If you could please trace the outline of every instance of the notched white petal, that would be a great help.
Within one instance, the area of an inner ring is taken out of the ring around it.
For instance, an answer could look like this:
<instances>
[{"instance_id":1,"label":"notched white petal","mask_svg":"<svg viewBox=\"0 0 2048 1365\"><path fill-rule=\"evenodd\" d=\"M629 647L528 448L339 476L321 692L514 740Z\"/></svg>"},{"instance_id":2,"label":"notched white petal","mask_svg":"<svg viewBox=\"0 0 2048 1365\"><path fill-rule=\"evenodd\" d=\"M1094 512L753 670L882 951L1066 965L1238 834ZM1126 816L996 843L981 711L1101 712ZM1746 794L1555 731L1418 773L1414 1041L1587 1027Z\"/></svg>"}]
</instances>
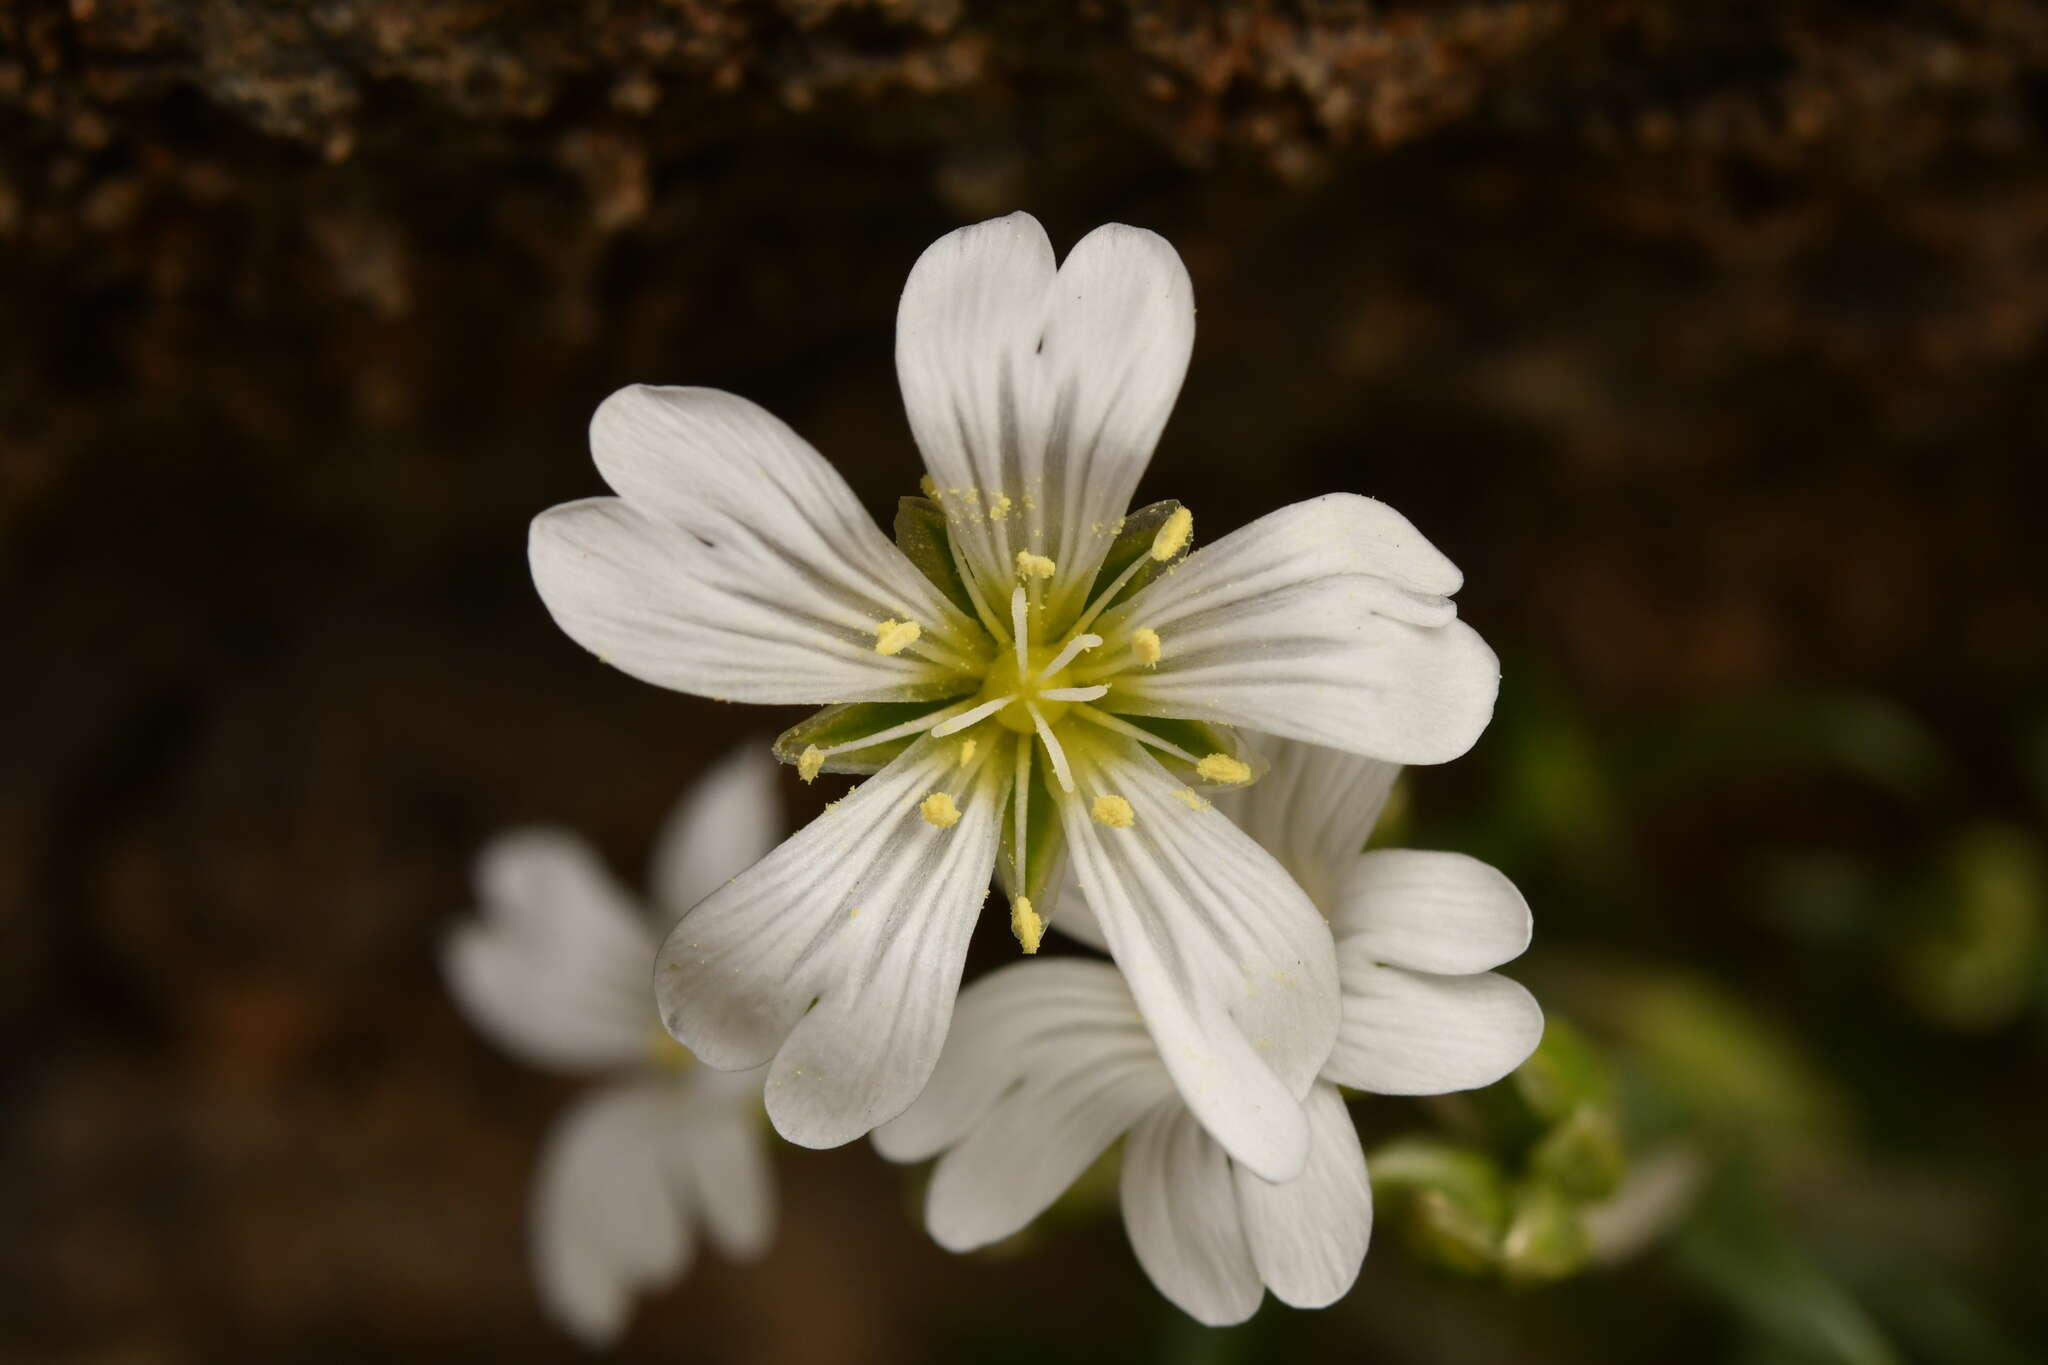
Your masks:
<instances>
[{"instance_id":1,"label":"notched white petal","mask_svg":"<svg viewBox=\"0 0 2048 1365\"><path fill-rule=\"evenodd\" d=\"M1323 1075L1332 1082L1375 1093L1406 1095L1442 1094L1489 1085L1516 1069L1536 1047L1543 1033L1542 1011L1527 989L1497 973L1443 976L1374 964L1356 939L1347 939L1339 947L1340 970L1344 979L1343 1022Z\"/></svg>"},{"instance_id":2,"label":"notched white petal","mask_svg":"<svg viewBox=\"0 0 2048 1365\"><path fill-rule=\"evenodd\" d=\"M969 933L991 882L1000 802L982 767L962 774L955 746L926 738L684 917L663 946L655 972L656 999L669 1030L710 1065L733 1070L774 1060L766 1087L767 1108L779 1132L803 1146L832 1147L861 1136L909 1106L931 1073L951 1016ZM927 822L918 808L930 792L941 787L960 792L958 823L944 829Z\"/></svg>"},{"instance_id":3,"label":"notched white petal","mask_svg":"<svg viewBox=\"0 0 2048 1365\"><path fill-rule=\"evenodd\" d=\"M532 1258L541 1299L550 1316L588 1347L610 1345L623 1333L636 1295L675 1280L687 1269L695 1251L687 1193L668 1170L667 1147L674 1110L667 1086L638 1083L607 1088L579 1102L554 1124L540 1158L530 1210Z\"/></svg>"},{"instance_id":4,"label":"notched white petal","mask_svg":"<svg viewBox=\"0 0 2048 1365\"><path fill-rule=\"evenodd\" d=\"M477 917L454 928L443 947L443 966L452 995L470 1021L493 1042L530 1064L573 1072L601 1070L637 1063L643 1057L652 1020L645 983L655 944L640 912L586 841L562 829L534 828L511 831L494 839L477 857Z\"/></svg>"},{"instance_id":5,"label":"notched white petal","mask_svg":"<svg viewBox=\"0 0 2048 1365\"><path fill-rule=\"evenodd\" d=\"M1509 878L1487 864L1460 853L1386 848L1354 857L1344 876L1332 915L1332 927L1340 941L1357 940L1357 954L1374 961L1424 972L1455 975L1487 971L1519 956L1531 942L1532 918L1525 900Z\"/></svg>"},{"instance_id":6,"label":"notched white petal","mask_svg":"<svg viewBox=\"0 0 2048 1365\"><path fill-rule=\"evenodd\" d=\"M1077 749L1077 779L1083 790L1117 790L1132 809L1129 828L1108 828L1095 822L1085 799L1063 799L1061 818L1072 852L1074 873L1184 1100L1236 1159L1274 1180L1294 1177L1307 1157L1307 1126L1300 1104L1333 1042L1339 1009L1333 944L1320 914L1278 864L1210 805L1191 807L1176 797L1182 788L1134 742L1107 734Z\"/></svg>"},{"instance_id":7,"label":"notched white petal","mask_svg":"<svg viewBox=\"0 0 2048 1365\"><path fill-rule=\"evenodd\" d=\"M1244 1321L1255 1312L1264 1293L1240 1213L1231 1164L1223 1150L1181 1105L1169 1103L1157 1107L1129 1136L1122 1155L1121 1200L1126 1229L1138 1260L1161 1293L1199 1322L1216 1327Z\"/></svg>"},{"instance_id":8,"label":"notched white petal","mask_svg":"<svg viewBox=\"0 0 2048 1365\"><path fill-rule=\"evenodd\" d=\"M555 507L534 519L528 554L537 590L560 628L603 661L649 683L712 698L768 704L819 704L838 701L927 699L960 691L955 672L918 654L880 655L873 650L873 621L903 607L868 602L864 591L797 571L773 549L744 530L717 547L684 528L652 517L619 499L597 498Z\"/></svg>"},{"instance_id":9,"label":"notched white petal","mask_svg":"<svg viewBox=\"0 0 2048 1365\"><path fill-rule=\"evenodd\" d=\"M1323 1307L1344 1296L1355 1282L1369 1245L1374 1211L1365 1160L1353 1122L1334 1085L1317 1084L1306 1102L1311 1132L1309 1161L1301 1177L1278 1185L1238 1168L1235 1180L1252 1258L1265 1285L1282 1301L1301 1308Z\"/></svg>"}]
</instances>

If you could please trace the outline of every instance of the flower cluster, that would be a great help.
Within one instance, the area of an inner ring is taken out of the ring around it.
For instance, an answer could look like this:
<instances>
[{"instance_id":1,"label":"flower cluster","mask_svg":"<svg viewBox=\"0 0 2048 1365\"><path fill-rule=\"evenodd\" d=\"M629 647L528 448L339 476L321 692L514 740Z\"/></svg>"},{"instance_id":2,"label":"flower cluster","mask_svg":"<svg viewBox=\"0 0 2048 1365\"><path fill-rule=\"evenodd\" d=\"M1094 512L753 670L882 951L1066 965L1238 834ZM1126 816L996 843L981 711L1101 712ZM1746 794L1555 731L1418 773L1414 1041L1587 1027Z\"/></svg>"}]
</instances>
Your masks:
<instances>
[{"instance_id":1,"label":"flower cluster","mask_svg":"<svg viewBox=\"0 0 2048 1365\"><path fill-rule=\"evenodd\" d=\"M836 1146L872 1132L887 1156L940 1158L927 1216L938 1241L964 1249L1019 1229L1122 1134L1125 1218L1142 1264L1167 1294L1204 1322L1242 1319L1267 1287L1291 1303L1327 1303L1352 1283L1371 1224L1364 1164L1338 1086L1413 1094L1488 1083L1518 1064L1541 1031L1533 1001L1490 971L1527 942L1527 908L1499 874L1455 855L1360 851L1399 764L1445 762L1468 749L1490 718L1499 674L1493 653L1456 615L1457 569L1396 511L1361 495L1335 494L1287 507L1201 546L1189 507L1129 504L1180 389L1193 341L1193 293L1181 260L1159 236L1114 224L1087 235L1061 263L1037 222L1022 213L950 233L911 272L897 316L897 362L906 411L927 473L885 537L832 467L785 425L747 400L708 389L632 387L611 396L592 419L591 450L614 495L558 506L535 520L529 549L536 586L561 628L605 661L649 682L721 700L822 706L775 745L806 783L829 771L863 779L805 828L693 903L655 957L654 998L668 1033L713 1069L765 1072L764 1103L777 1131L802 1146ZM967 940L997 882L1022 952L1036 955L1052 926L1109 957L1017 963L960 992Z\"/></svg>"}]
</instances>

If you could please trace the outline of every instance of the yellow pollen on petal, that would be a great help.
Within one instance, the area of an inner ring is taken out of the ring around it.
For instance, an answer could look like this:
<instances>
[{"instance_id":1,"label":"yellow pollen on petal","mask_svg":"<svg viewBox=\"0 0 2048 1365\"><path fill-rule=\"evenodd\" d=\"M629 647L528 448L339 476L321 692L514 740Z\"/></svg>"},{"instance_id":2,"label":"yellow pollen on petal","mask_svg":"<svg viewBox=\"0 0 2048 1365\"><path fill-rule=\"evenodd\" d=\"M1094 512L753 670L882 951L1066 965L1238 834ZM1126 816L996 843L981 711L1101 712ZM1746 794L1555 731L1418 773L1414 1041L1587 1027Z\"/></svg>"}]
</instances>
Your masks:
<instances>
[{"instance_id":1,"label":"yellow pollen on petal","mask_svg":"<svg viewBox=\"0 0 2048 1365\"><path fill-rule=\"evenodd\" d=\"M1155 666L1162 657L1163 649L1159 635L1152 628L1141 628L1134 632L1131 641L1133 652L1141 665L1147 667Z\"/></svg>"},{"instance_id":2,"label":"yellow pollen on petal","mask_svg":"<svg viewBox=\"0 0 2048 1365\"><path fill-rule=\"evenodd\" d=\"M994 521L1000 521L1006 519L1014 505L1012 498L1006 493L1000 493L990 504L988 510L989 518Z\"/></svg>"},{"instance_id":3,"label":"yellow pollen on petal","mask_svg":"<svg viewBox=\"0 0 2048 1365\"><path fill-rule=\"evenodd\" d=\"M928 498L936 498L938 494L938 489L935 482L928 473L919 478L919 486L922 493Z\"/></svg>"},{"instance_id":4,"label":"yellow pollen on petal","mask_svg":"<svg viewBox=\"0 0 2048 1365\"><path fill-rule=\"evenodd\" d=\"M978 748L978 741L971 737L964 740L959 747L959 762L964 767L971 763Z\"/></svg>"},{"instance_id":5,"label":"yellow pollen on petal","mask_svg":"<svg viewBox=\"0 0 2048 1365\"><path fill-rule=\"evenodd\" d=\"M1011 916L1011 927L1025 955L1036 954L1039 949L1045 928L1044 921L1035 912L1028 897L1020 896L1013 901Z\"/></svg>"},{"instance_id":6,"label":"yellow pollen on petal","mask_svg":"<svg viewBox=\"0 0 2048 1365\"><path fill-rule=\"evenodd\" d=\"M813 782L821 771L826 755L817 745L808 745L800 755L797 766L799 777L807 784Z\"/></svg>"},{"instance_id":7,"label":"yellow pollen on petal","mask_svg":"<svg viewBox=\"0 0 2048 1365\"><path fill-rule=\"evenodd\" d=\"M927 823L938 828L949 828L958 823L961 813L950 794L942 791L933 793L926 797L919 807L920 814Z\"/></svg>"},{"instance_id":8,"label":"yellow pollen on petal","mask_svg":"<svg viewBox=\"0 0 2048 1365\"><path fill-rule=\"evenodd\" d=\"M1056 562L1049 557L1035 554L1027 550L1019 550L1016 556L1017 575L1022 578L1050 579L1056 572Z\"/></svg>"},{"instance_id":9,"label":"yellow pollen on petal","mask_svg":"<svg viewBox=\"0 0 2048 1365\"><path fill-rule=\"evenodd\" d=\"M877 640L875 647L877 653L887 656L896 655L921 636L921 628L916 621L899 621L891 618L874 627Z\"/></svg>"},{"instance_id":10,"label":"yellow pollen on petal","mask_svg":"<svg viewBox=\"0 0 2048 1365\"><path fill-rule=\"evenodd\" d=\"M1155 535L1150 554L1155 561L1163 562L1172 558L1186 546L1192 535L1193 516L1189 509L1183 507L1175 510L1161 526Z\"/></svg>"},{"instance_id":11,"label":"yellow pollen on petal","mask_svg":"<svg viewBox=\"0 0 2048 1365\"><path fill-rule=\"evenodd\" d=\"M1113 828L1128 828L1135 824L1135 813L1129 802L1121 796L1110 794L1096 796L1091 809L1092 818L1098 823Z\"/></svg>"},{"instance_id":12,"label":"yellow pollen on petal","mask_svg":"<svg viewBox=\"0 0 2048 1365\"><path fill-rule=\"evenodd\" d=\"M1172 795L1189 809L1199 811L1209 804L1191 789L1183 788L1175 791Z\"/></svg>"},{"instance_id":13,"label":"yellow pollen on petal","mask_svg":"<svg viewBox=\"0 0 2048 1365\"><path fill-rule=\"evenodd\" d=\"M1228 755L1220 753L1211 753L1199 761L1196 767L1197 774L1206 781L1227 784L1242 784L1250 781L1253 775L1250 765Z\"/></svg>"}]
</instances>

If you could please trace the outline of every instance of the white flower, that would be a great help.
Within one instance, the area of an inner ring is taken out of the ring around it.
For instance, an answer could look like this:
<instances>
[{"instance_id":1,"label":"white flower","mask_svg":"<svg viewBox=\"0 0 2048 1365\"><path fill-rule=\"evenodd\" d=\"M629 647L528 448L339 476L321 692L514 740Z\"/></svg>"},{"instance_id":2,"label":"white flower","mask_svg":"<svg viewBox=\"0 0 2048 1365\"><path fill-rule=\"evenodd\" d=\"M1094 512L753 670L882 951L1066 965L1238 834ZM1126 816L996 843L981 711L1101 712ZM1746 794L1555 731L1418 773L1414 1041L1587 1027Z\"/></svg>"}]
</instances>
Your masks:
<instances>
[{"instance_id":1,"label":"white flower","mask_svg":"<svg viewBox=\"0 0 2048 1365\"><path fill-rule=\"evenodd\" d=\"M1460 575L1406 520L1374 500L1340 494L1282 509L1192 554L1193 514L1171 502L1126 512L1177 393L1193 339L1192 289L1177 254L1157 235L1114 224L1089 234L1059 267L1040 225L1023 213L954 232L928 249L909 277L898 315L897 365L910 425L929 471L925 497L904 499L892 546L836 473L790 429L748 401L708 389L627 388L604 402L591 423L594 459L617 495L556 507L535 520L530 548L535 581L558 624L599 656L643 680L719 699L833 704L777 744L807 780L823 770L872 776L812 824L690 914L662 948L656 991L669 1030L714 1067L771 1065L767 1108L784 1136L811 1147L843 1144L902 1111L925 1085L946 1036L972 924L998 872L1012 900L1012 928L1029 953L1051 916L1068 853L1095 898L1105 937L1188 1102L1237 1159L1274 1178L1298 1173L1307 1154L1308 1120L1300 1104L1337 1030L1336 972L1326 926L1277 863L1196 796L1196 788L1252 779L1233 724L1415 763L1446 760L1467 749L1491 715L1498 665L1449 600Z\"/></svg>"},{"instance_id":2,"label":"white flower","mask_svg":"<svg viewBox=\"0 0 2048 1365\"><path fill-rule=\"evenodd\" d=\"M998 970L961 993L957 1022L929 1087L908 1111L873 1134L877 1149L892 1159L909 1162L942 1153L927 1192L926 1223L937 1242L958 1252L985 1245L1024 1228L1122 1134L1122 1213L1137 1257L1160 1291L1192 1316L1212 1326L1242 1321L1256 1310L1264 1290L1297 1307L1325 1306L1349 1291L1367 1250L1373 1212L1363 1153L1337 1086L1387 1093L1432 1094L1487 1085L1517 1067L1541 1038L1541 1012L1523 987L1488 970L1522 952L1531 919L1521 896L1500 873L1464 855L1397 850L1360 853L1397 770L1391 765L1301 744L1281 743L1265 780L1229 801L1244 824L1319 898L1336 935L1344 1004L1338 1041L1307 1101L1311 1138L1306 1170L1292 1181L1270 1183L1231 1158L1184 1104L1113 967L1079 959ZM1061 927L1093 940L1094 921L1071 905Z\"/></svg>"},{"instance_id":3,"label":"white flower","mask_svg":"<svg viewBox=\"0 0 2048 1365\"><path fill-rule=\"evenodd\" d=\"M450 934L443 961L451 992L477 1029L520 1059L551 1070L613 1078L566 1111L551 1131L537 1170L530 1213L531 1252L540 1295L551 1316L588 1346L607 1345L623 1331L635 1293L673 1281L689 1267L699 1222L722 1252L746 1260L764 1251L774 1222L774 1197L759 1124L763 1072L725 1073L700 1067L663 1031L651 999L652 967L661 936L682 911L771 848L781 831L774 795L775 763L752 748L728 759L684 795L664 827L654 855L654 908L643 912L617 884L588 844L563 830L525 829L499 836L478 857L478 916Z\"/></svg>"}]
</instances>

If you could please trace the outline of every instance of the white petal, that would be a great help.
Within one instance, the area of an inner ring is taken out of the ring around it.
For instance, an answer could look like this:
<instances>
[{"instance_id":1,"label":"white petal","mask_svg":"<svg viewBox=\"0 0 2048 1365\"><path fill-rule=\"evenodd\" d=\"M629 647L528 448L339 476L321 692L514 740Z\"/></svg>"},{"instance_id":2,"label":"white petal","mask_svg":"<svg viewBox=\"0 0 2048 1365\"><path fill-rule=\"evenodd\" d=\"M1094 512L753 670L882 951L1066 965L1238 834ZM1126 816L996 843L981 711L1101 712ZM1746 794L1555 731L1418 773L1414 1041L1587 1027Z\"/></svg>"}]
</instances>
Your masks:
<instances>
[{"instance_id":1,"label":"white petal","mask_svg":"<svg viewBox=\"0 0 2048 1365\"><path fill-rule=\"evenodd\" d=\"M1140 1263L1161 1293L1198 1321L1213 1327L1243 1322L1257 1309L1263 1290L1246 1238L1229 1159L1184 1107L1169 1102L1160 1106L1132 1132L1123 1152L1121 1199L1127 1233Z\"/></svg>"},{"instance_id":2,"label":"white petal","mask_svg":"<svg viewBox=\"0 0 2048 1365\"><path fill-rule=\"evenodd\" d=\"M578 1072L633 1064L644 1057L654 1021L648 984L655 944L639 914L587 843L564 830L526 829L499 836L479 856L476 873L480 909L476 920L457 926L443 946L443 967L452 995L475 1027L504 1049L535 1065Z\"/></svg>"},{"instance_id":3,"label":"white petal","mask_svg":"<svg viewBox=\"0 0 2048 1365\"><path fill-rule=\"evenodd\" d=\"M785 1138L805 1146L828 1148L859 1137L909 1106L930 1075L950 1020L968 937L992 875L1001 796L984 763L970 791L954 784L962 819L946 830L929 825L917 811L922 798L960 776L954 746L923 740L681 919L661 950L656 972L656 997L669 1031L711 1066L736 1070L774 1059L765 1094L770 1117Z\"/></svg>"},{"instance_id":4,"label":"white petal","mask_svg":"<svg viewBox=\"0 0 2048 1365\"><path fill-rule=\"evenodd\" d=\"M927 1189L927 1224L934 1239L951 1251L966 1251L1014 1234L1045 1209L1150 1108L1173 1095L1172 1086L1117 970L1106 963L1068 959L1014 964L980 980L963 992L945 1051L925 1091L910 1109L875 1133L876 1147L894 1160L915 1160L948 1146Z\"/></svg>"},{"instance_id":5,"label":"white petal","mask_svg":"<svg viewBox=\"0 0 2048 1365\"><path fill-rule=\"evenodd\" d=\"M786 833L777 787L779 767L767 743L745 742L685 791L665 820L654 847L650 882L659 929L664 932L689 908L767 854Z\"/></svg>"},{"instance_id":6,"label":"white petal","mask_svg":"<svg viewBox=\"0 0 2048 1365\"><path fill-rule=\"evenodd\" d=\"M1291 1183L1268 1183L1239 1167L1236 1182L1251 1256L1265 1285L1282 1301L1301 1308L1324 1307L1345 1295L1357 1278L1371 1237L1373 1205L1364 1156L1351 1118L1334 1086L1318 1083L1305 1103L1311 1126L1310 1159L1302 1175Z\"/></svg>"},{"instance_id":7,"label":"white petal","mask_svg":"<svg viewBox=\"0 0 2048 1365\"><path fill-rule=\"evenodd\" d=\"M1496 974L1441 976L1375 965L1352 938L1339 947L1344 986L1343 1022L1336 1047L1324 1069L1326 1079L1353 1088L1389 1095L1440 1094L1486 1086L1512 1072L1534 1049L1543 1034L1543 1014L1532 996L1516 982Z\"/></svg>"},{"instance_id":8,"label":"white petal","mask_svg":"<svg viewBox=\"0 0 2048 1365\"><path fill-rule=\"evenodd\" d=\"M1530 943L1532 922L1528 906L1516 887L1497 869L1461 853L1384 848L1351 859L1332 916L1332 927L1340 941L1356 941L1360 952L1373 961L1430 973L1457 975L1487 971L1520 955Z\"/></svg>"},{"instance_id":9,"label":"white petal","mask_svg":"<svg viewBox=\"0 0 2048 1365\"><path fill-rule=\"evenodd\" d=\"M1271 766L1250 788L1216 792L1211 800L1282 864L1326 915L1333 911L1341 882L1363 849L1401 770L1399 765L1327 747L1274 738L1259 741L1258 748Z\"/></svg>"},{"instance_id":10,"label":"white petal","mask_svg":"<svg viewBox=\"0 0 2048 1365\"><path fill-rule=\"evenodd\" d=\"M592 446L601 470L622 497L563 504L534 519L528 550L536 585L559 626L600 658L645 681L718 699L802 703L944 695L947 670L924 656L976 648L972 623L882 535L835 471L783 424L750 402L715 390L632 387L611 395L592 418ZM926 644L889 657L875 652L875 626L891 618L917 621Z\"/></svg>"},{"instance_id":11,"label":"white petal","mask_svg":"<svg viewBox=\"0 0 2048 1365\"><path fill-rule=\"evenodd\" d=\"M540 1159L531 1208L531 1252L543 1307L567 1330L589 1347L609 1346L623 1332L635 1294L680 1277L693 1253L687 1205L666 1168L665 1150L675 1112L666 1086L645 1082L604 1089L574 1105L553 1127Z\"/></svg>"},{"instance_id":12,"label":"white petal","mask_svg":"<svg viewBox=\"0 0 2048 1365\"><path fill-rule=\"evenodd\" d=\"M1498 660L1442 595L1457 587L1458 573L1399 514L1367 498L1338 493L1281 509L1206 547L1111 611L1096 629L1110 639L1127 629L1153 628L1166 644L1164 658L1151 670L1117 675L1105 707L1114 711L1191 718L1237 725L1400 763L1444 762L1468 750L1490 717L1499 681Z\"/></svg>"},{"instance_id":13,"label":"white petal","mask_svg":"<svg viewBox=\"0 0 2048 1365\"><path fill-rule=\"evenodd\" d=\"M1080 795L1062 800L1062 819L1078 879L1182 1097L1233 1157L1269 1178L1292 1179L1307 1157L1307 1125L1299 1104L1328 1052L1339 1011L1333 944L1322 917L1277 862L1210 805L1192 809L1175 797L1180 786L1132 741L1111 735L1072 748ZM1129 828L1105 828L1089 818L1088 805L1100 793L1119 794L1130 803L1136 820Z\"/></svg>"},{"instance_id":14,"label":"white petal","mask_svg":"<svg viewBox=\"0 0 2048 1365\"><path fill-rule=\"evenodd\" d=\"M911 272L898 310L897 363L908 418L961 544L989 591L1013 580L1014 551L1026 548L1056 559L1063 588L1087 584L1112 538L1177 396L1193 341L1193 301L1185 268L1169 244L1151 232L1118 225L1102 226L1079 243L1056 273L1050 243L1034 218L1022 213L961 229L932 244ZM990 517L988 507L1005 494L1011 499L1005 516Z\"/></svg>"},{"instance_id":15,"label":"white petal","mask_svg":"<svg viewBox=\"0 0 2048 1365\"><path fill-rule=\"evenodd\" d=\"M765 1069L739 1073L725 1073L699 1067L683 1083L686 1117L670 1147L681 1164L680 1178L687 1180L712 1242L732 1260L753 1261L765 1252L772 1238L776 1215L775 1191L760 1118Z\"/></svg>"}]
</instances>

